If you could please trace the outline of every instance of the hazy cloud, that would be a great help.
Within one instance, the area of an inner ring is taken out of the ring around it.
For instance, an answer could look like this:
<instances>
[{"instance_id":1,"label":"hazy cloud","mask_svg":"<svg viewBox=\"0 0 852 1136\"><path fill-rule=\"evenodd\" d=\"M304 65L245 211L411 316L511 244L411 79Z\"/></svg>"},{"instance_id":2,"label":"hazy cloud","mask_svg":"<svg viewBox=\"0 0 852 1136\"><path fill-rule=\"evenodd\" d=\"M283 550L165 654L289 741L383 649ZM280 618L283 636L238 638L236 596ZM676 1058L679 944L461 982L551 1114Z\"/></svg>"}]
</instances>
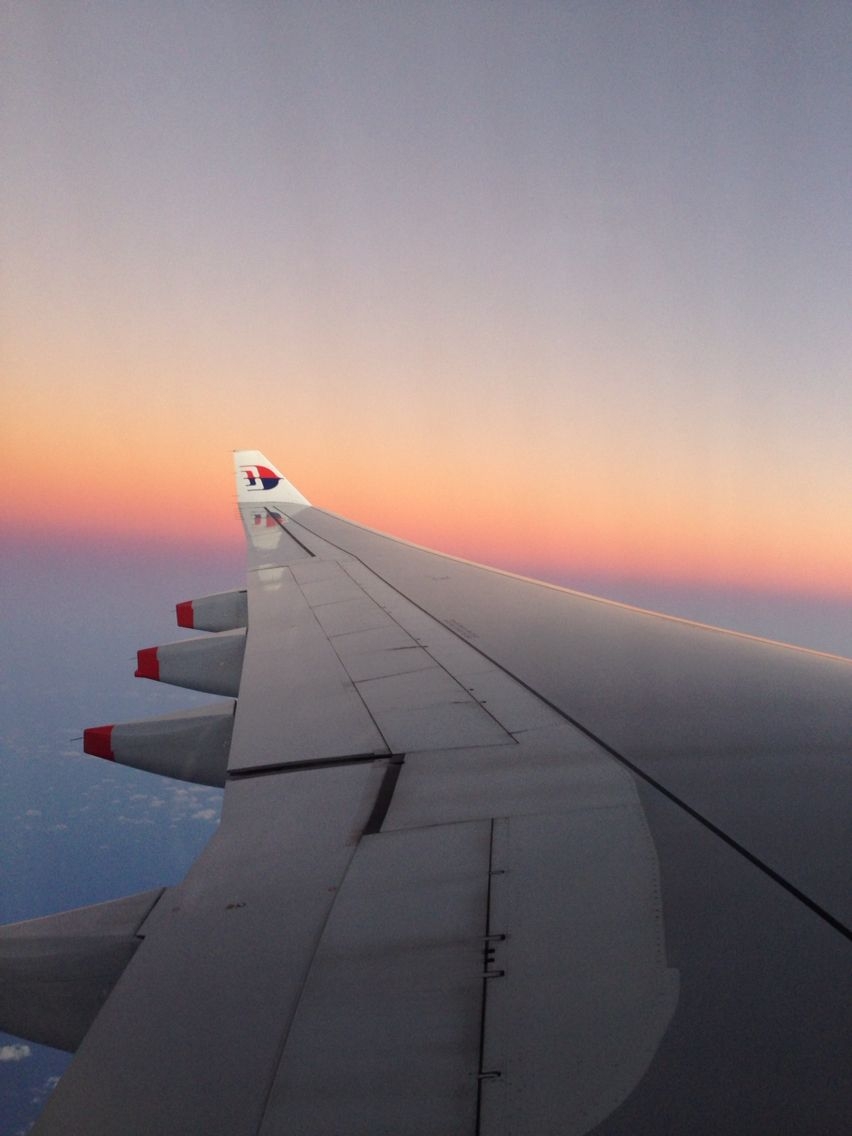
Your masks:
<instances>
[{"instance_id":1,"label":"hazy cloud","mask_svg":"<svg viewBox=\"0 0 852 1136\"><path fill-rule=\"evenodd\" d=\"M30 1057L32 1053L30 1046L17 1043L13 1044L0 1046L0 1062L15 1062L23 1060Z\"/></svg>"}]
</instances>

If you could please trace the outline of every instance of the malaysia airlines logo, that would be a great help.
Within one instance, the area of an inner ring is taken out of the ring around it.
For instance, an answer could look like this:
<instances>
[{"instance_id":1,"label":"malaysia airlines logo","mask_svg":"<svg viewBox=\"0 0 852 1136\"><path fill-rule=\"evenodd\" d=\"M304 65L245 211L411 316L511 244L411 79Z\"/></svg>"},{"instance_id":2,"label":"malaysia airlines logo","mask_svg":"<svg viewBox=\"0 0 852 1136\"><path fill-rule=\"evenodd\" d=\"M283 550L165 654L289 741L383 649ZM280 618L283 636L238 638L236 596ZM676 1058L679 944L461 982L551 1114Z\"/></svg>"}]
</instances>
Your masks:
<instances>
[{"instance_id":1,"label":"malaysia airlines logo","mask_svg":"<svg viewBox=\"0 0 852 1136\"><path fill-rule=\"evenodd\" d=\"M263 491L276 488L281 480L280 476L273 471L263 466L241 466L241 471L246 479L246 488L250 491Z\"/></svg>"}]
</instances>

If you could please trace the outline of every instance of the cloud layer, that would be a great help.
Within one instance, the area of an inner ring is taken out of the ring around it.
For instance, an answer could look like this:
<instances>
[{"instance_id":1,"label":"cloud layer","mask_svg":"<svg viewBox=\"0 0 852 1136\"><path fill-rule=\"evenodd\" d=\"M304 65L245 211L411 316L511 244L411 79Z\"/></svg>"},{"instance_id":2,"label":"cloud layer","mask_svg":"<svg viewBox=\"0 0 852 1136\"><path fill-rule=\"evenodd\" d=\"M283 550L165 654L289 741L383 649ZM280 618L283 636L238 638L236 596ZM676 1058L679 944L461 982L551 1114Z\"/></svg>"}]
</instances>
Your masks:
<instances>
[{"instance_id":1,"label":"cloud layer","mask_svg":"<svg viewBox=\"0 0 852 1136\"><path fill-rule=\"evenodd\" d=\"M29 1045L15 1043L17 1044L13 1044L0 1046L0 1062L17 1062L28 1058L33 1054Z\"/></svg>"}]
</instances>

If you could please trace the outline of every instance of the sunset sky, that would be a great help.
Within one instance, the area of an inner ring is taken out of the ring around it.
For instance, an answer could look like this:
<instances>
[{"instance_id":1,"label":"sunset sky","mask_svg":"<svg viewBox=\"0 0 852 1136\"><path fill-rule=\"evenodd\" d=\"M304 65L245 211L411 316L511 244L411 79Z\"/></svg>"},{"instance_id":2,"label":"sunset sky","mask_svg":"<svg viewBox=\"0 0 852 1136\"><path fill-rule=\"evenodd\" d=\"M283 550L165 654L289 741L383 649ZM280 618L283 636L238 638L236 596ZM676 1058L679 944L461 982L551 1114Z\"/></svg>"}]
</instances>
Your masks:
<instances>
[{"instance_id":1,"label":"sunset sky","mask_svg":"<svg viewBox=\"0 0 852 1136\"><path fill-rule=\"evenodd\" d=\"M156 692L131 678L134 649L173 637L171 603L241 582L242 554L229 451L260 447L314 503L417 542L515 571L712 622L852 656L852 460L852 128L852 7L848 3L372 2L5 2L3 6L0 353L7 643L4 850L13 867L1 917L15 919L162 883L162 863L178 878L209 834L210 804L169 797L170 823L131 826L133 794L151 797L147 774L116 775L125 827L106 809L85 838L63 812L75 785L97 796L101 763L73 756L83 726L187 706L187 692ZM53 1058L5 1056L0 1034L0 1075L44 1094ZM50 809L34 796L33 781L56 803L49 854L39 859ZM94 881L84 867L106 846L111 870ZM15 1099L11 1133L24 1132L32 1106ZM50 864L71 865L59 885Z\"/></svg>"},{"instance_id":2,"label":"sunset sky","mask_svg":"<svg viewBox=\"0 0 852 1136\"><path fill-rule=\"evenodd\" d=\"M553 573L592 572L851 594L852 538L846 517L850 496L852 196L852 11L847 4L197 4L20 3L5 6L3 371L5 391L3 452L6 524L29 531L33 496L49 494L56 527L102 540L234 541L228 451L244 445L267 450L312 500L375 525L481 559Z\"/></svg>"}]
</instances>

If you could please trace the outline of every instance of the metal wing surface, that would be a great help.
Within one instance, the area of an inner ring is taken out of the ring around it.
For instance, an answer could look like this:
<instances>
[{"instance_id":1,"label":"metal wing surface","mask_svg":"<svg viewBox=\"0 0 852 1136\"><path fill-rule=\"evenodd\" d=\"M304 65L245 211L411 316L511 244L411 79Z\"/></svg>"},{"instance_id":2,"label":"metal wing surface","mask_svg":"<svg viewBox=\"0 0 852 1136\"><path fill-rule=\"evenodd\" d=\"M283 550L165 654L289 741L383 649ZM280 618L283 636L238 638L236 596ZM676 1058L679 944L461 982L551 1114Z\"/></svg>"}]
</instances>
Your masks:
<instances>
[{"instance_id":1,"label":"metal wing surface","mask_svg":"<svg viewBox=\"0 0 852 1136\"><path fill-rule=\"evenodd\" d=\"M236 454L238 494L250 552L246 590L180 604L179 621L212 634L140 653L139 674L229 696L208 710L87 731L86 749L103 757L226 787L221 827L180 886L6 928L0 938L0 1025L77 1054L33 1131L39 1135L187 1132L227 1136L542 1136L554 1134L845 1132L852 1095L850 1021L852 663L662 617L448 558L368 530L311 506L261 453Z\"/></svg>"}]
</instances>

